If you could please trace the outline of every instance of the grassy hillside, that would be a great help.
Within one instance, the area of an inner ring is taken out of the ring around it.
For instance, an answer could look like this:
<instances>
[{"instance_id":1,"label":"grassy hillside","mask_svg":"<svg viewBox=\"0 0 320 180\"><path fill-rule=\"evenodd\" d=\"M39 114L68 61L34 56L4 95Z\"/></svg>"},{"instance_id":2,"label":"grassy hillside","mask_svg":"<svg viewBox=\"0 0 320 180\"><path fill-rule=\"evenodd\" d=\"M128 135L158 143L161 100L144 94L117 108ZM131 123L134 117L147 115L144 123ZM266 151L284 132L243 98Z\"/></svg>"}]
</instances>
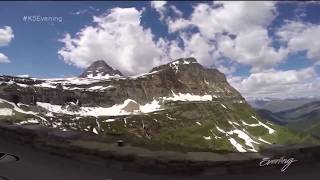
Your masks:
<instances>
[{"instance_id":1,"label":"grassy hillside","mask_svg":"<svg viewBox=\"0 0 320 180\"><path fill-rule=\"evenodd\" d=\"M22 105L18 106L7 102L0 102L0 109L11 109L14 115L8 116L0 116L0 120L21 125L25 124L36 123L63 130L69 130L84 131L90 133L94 133L104 138L106 142L114 142L121 139L127 143L152 149L167 149L181 151L215 151L224 152L229 151L252 152L259 151L261 146L267 146L271 144L281 144L285 145L305 143L314 144L318 144L319 141L307 134L295 132L280 126L268 123L262 123L253 110L245 103L235 103L231 101L227 101L223 103L210 101L208 102L170 102L161 107L165 110L144 114L138 114L118 116L84 117L71 115L51 113L44 110L39 107Z\"/></svg>"}]
</instances>

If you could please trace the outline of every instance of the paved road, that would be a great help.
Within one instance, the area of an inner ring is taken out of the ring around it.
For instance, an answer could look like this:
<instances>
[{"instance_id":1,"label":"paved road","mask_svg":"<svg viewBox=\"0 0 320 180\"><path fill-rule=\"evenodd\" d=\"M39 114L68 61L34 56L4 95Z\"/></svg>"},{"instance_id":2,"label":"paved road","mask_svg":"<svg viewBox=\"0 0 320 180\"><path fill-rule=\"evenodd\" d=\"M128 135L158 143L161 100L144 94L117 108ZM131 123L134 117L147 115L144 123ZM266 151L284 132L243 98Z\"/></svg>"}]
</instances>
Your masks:
<instances>
[{"instance_id":1,"label":"paved road","mask_svg":"<svg viewBox=\"0 0 320 180\"><path fill-rule=\"evenodd\" d=\"M320 180L320 162L315 165L310 165L306 164L302 166L296 166L292 165L288 170L283 173L279 171L270 171L262 169L257 166L257 173L236 174L225 176L210 175L202 176L179 176L157 175L153 175L133 172L129 172L108 168L98 164L75 160L55 155L24 145L4 139L0 137L0 152L6 152L14 154L20 157L20 161L4 163L0 163L0 176L8 177L14 180L159 180L179 180L187 180L191 179L200 180L211 179L209 180L220 179L235 179L239 180L244 179L266 179L271 180L282 179L295 180L293 179L302 180L300 179L316 180Z\"/></svg>"}]
</instances>

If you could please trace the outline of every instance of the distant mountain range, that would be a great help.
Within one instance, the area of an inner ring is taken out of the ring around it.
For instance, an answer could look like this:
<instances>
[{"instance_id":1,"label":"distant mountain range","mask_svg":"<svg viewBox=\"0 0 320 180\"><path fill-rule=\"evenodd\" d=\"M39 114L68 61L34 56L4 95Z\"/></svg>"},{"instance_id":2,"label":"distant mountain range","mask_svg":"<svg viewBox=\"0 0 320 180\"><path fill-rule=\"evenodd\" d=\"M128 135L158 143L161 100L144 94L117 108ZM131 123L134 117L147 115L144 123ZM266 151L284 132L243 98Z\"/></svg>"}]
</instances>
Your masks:
<instances>
[{"instance_id":1,"label":"distant mountain range","mask_svg":"<svg viewBox=\"0 0 320 180\"><path fill-rule=\"evenodd\" d=\"M112 68L103 61L96 61L78 77L53 79L42 79L22 77L0 76L0 121L18 125L37 124L66 131L81 131L89 133L93 133L110 140L124 140L130 144L161 149L175 149L184 150L256 152L263 146L267 146L271 144L288 144L305 142L310 143L320 142L309 135L292 131L288 129L272 123L265 123L247 103L238 91L229 85L224 74L216 69L208 69L199 64L195 58L182 58L154 68L147 73L135 76L125 76L119 71Z\"/></svg>"},{"instance_id":2,"label":"distant mountain range","mask_svg":"<svg viewBox=\"0 0 320 180\"><path fill-rule=\"evenodd\" d=\"M276 103L269 103L275 105L273 106L268 105L263 107L271 109L277 106L281 109L286 109L281 111L272 111L265 109L257 109L257 113L263 118L269 121L280 125L284 125L290 128L300 131L307 132L320 137L320 102L315 99L302 99L298 100L284 100L281 103L279 99ZM280 105L286 106L287 101L288 103L287 107L280 107Z\"/></svg>"},{"instance_id":3,"label":"distant mountain range","mask_svg":"<svg viewBox=\"0 0 320 180\"><path fill-rule=\"evenodd\" d=\"M248 102L253 108L258 109L262 109L270 111L274 113L275 113L292 109L297 108L304 105L305 104L316 101L320 101L320 99L318 98L304 98L286 99L279 99L266 98L262 99L250 100Z\"/></svg>"}]
</instances>

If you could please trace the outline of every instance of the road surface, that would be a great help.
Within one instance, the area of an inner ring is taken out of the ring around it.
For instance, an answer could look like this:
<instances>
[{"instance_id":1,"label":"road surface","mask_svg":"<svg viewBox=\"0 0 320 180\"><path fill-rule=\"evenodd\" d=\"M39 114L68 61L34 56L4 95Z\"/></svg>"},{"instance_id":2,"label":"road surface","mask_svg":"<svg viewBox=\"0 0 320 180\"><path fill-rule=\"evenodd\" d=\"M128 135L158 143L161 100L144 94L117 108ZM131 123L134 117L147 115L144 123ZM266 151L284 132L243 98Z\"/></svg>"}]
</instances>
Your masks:
<instances>
[{"instance_id":1,"label":"road surface","mask_svg":"<svg viewBox=\"0 0 320 180\"><path fill-rule=\"evenodd\" d=\"M186 180L193 179L197 180L232 179L266 179L271 180L282 179L295 180L293 179L302 180L300 179L316 180L320 179L320 163L311 165L306 164L297 166L292 165L284 172L280 173L280 168L276 171L269 171L257 166L257 172L253 173L222 175L211 175L191 176L175 175L177 176L146 174L129 171L125 171L112 168L108 168L99 164L82 161L67 158L56 155L30 147L27 145L23 144L0 137L0 152L5 152L14 154L20 157L20 160L15 162L0 163L0 176L7 177L13 180L168 180Z\"/></svg>"}]
</instances>

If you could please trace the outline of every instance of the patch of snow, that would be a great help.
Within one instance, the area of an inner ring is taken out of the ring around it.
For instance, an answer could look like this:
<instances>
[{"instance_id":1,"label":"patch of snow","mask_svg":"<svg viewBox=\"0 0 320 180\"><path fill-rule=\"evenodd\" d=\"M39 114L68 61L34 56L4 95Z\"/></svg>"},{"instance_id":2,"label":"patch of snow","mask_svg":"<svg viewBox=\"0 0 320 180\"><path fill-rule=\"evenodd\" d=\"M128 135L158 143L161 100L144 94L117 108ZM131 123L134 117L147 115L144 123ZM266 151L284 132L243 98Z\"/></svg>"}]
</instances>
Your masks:
<instances>
[{"instance_id":1,"label":"patch of snow","mask_svg":"<svg viewBox=\"0 0 320 180\"><path fill-rule=\"evenodd\" d=\"M234 139L230 137L229 139L228 137L229 142L238 150L236 151L243 152L248 152L242 147L243 146Z\"/></svg>"},{"instance_id":2,"label":"patch of snow","mask_svg":"<svg viewBox=\"0 0 320 180\"><path fill-rule=\"evenodd\" d=\"M140 74L132 76L130 76L131 79L142 78L146 77L146 76L158 73L160 71L152 71L152 72Z\"/></svg>"},{"instance_id":3,"label":"patch of snow","mask_svg":"<svg viewBox=\"0 0 320 180\"><path fill-rule=\"evenodd\" d=\"M189 93L185 94L182 93L176 94L172 91L173 97L163 97L163 100L170 101L212 101L212 96L210 95L202 95L204 96L198 95L193 95Z\"/></svg>"},{"instance_id":4,"label":"patch of snow","mask_svg":"<svg viewBox=\"0 0 320 180\"><path fill-rule=\"evenodd\" d=\"M98 134L99 134L97 130L95 129L97 128L93 128L93 133Z\"/></svg>"},{"instance_id":5,"label":"patch of snow","mask_svg":"<svg viewBox=\"0 0 320 180\"><path fill-rule=\"evenodd\" d=\"M221 104L222 107L226 109L228 108L223 104Z\"/></svg>"},{"instance_id":6,"label":"patch of snow","mask_svg":"<svg viewBox=\"0 0 320 180\"><path fill-rule=\"evenodd\" d=\"M200 126L203 125L201 123L197 121L196 123Z\"/></svg>"},{"instance_id":7,"label":"patch of snow","mask_svg":"<svg viewBox=\"0 0 320 180\"><path fill-rule=\"evenodd\" d=\"M171 117L168 115L167 114L167 118L171 120L176 120L176 119Z\"/></svg>"},{"instance_id":8,"label":"patch of snow","mask_svg":"<svg viewBox=\"0 0 320 180\"><path fill-rule=\"evenodd\" d=\"M96 119L96 123L99 129L101 128L99 121Z\"/></svg>"},{"instance_id":9,"label":"patch of snow","mask_svg":"<svg viewBox=\"0 0 320 180\"><path fill-rule=\"evenodd\" d=\"M214 133L212 129L210 129L210 131L216 140L217 139L221 139L223 137L218 136Z\"/></svg>"},{"instance_id":10,"label":"patch of snow","mask_svg":"<svg viewBox=\"0 0 320 180\"><path fill-rule=\"evenodd\" d=\"M240 126L240 124L236 122L232 121L228 121L229 124L231 125L235 125Z\"/></svg>"},{"instance_id":11,"label":"patch of snow","mask_svg":"<svg viewBox=\"0 0 320 180\"><path fill-rule=\"evenodd\" d=\"M6 108L0 108L0 116L13 116L14 115L14 111L13 113L12 109Z\"/></svg>"},{"instance_id":12,"label":"patch of snow","mask_svg":"<svg viewBox=\"0 0 320 180\"><path fill-rule=\"evenodd\" d=\"M178 63L179 65L179 61L176 61L169 64L169 65L174 71L175 69L176 74L178 72L179 68Z\"/></svg>"},{"instance_id":13,"label":"patch of snow","mask_svg":"<svg viewBox=\"0 0 320 180\"><path fill-rule=\"evenodd\" d=\"M208 85L210 84L205 78L204 81L207 86Z\"/></svg>"},{"instance_id":14,"label":"patch of snow","mask_svg":"<svg viewBox=\"0 0 320 180\"><path fill-rule=\"evenodd\" d=\"M205 137L207 136L203 136L204 139L207 140L211 140L211 137L209 136Z\"/></svg>"},{"instance_id":15,"label":"patch of snow","mask_svg":"<svg viewBox=\"0 0 320 180\"><path fill-rule=\"evenodd\" d=\"M114 122L116 120L114 119L109 119L102 121L103 122Z\"/></svg>"},{"instance_id":16,"label":"patch of snow","mask_svg":"<svg viewBox=\"0 0 320 180\"><path fill-rule=\"evenodd\" d=\"M30 78L30 75L27 74L23 75L25 74L21 75L17 75L17 77L24 78Z\"/></svg>"},{"instance_id":17,"label":"patch of snow","mask_svg":"<svg viewBox=\"0 0 320 180\"><path fill-rule=\"evenodd\" d=\"M26 88L27 86L28 88L28 85L19 83L16 83L18 86Z\"/></svg>"},{"instance_id":18,"label":"patch of snow","mask_svg":"<svg viewBox=\"0 0 320 180\"><path fill-rule=\"evenodd\" d=\"M218 96L216 95L212 95L213 98L218 98Z\"/></svg>"},{"instance_id":19,"label":"patch of snow","mask_svg":"<svg viewBox=\"0 0 320 180\"><path fill-rule=\"evenodd\" d=\"M259 122L258 124L249 124L243 121L241 121L243 125L251 127L255 127L260 126Z\"/></svg>"},{"instance_id":20,"label":"patch of snow","mask_svg":"<svg viewBox=\"0 0 320 180\"><path fill-rule=\"evenodd\" d=\"M36 84L33 86L38 87L51 88L55 88L58 86L54 85L53 85L49 82L44 82L40 84Z\"/></svg>"},{"instance_id":21,"label":"patch of snow","mask_svg":"<svg viewBox=\"0 0 320 180\"><path fill-rule=\"evenodd\" d=\"M234 122L232 123L238 126L240 126L240 124L236 122Z\"/></svg>"},{"instance_id":22,"label":"patch of snow","mask_svg":"<svg viewBox=\"0 0 320 180\"><path fill-rule=\"evenodd\" d=\"M127 106L130 101L136 102L133 100L129 99L125 100L123 104L117 104L110 107L80 107L78 111L69 111L68 109L64 108L63 109L61 105L53 105L48 103L38 102L37 101L37 106L39 106L51 112L65 114L71 115L90 116L96 117L101 116L110 116L127 115L132 114L132 112L128 112L123 110L123 108Z\"/></svg>"},{"instance_id":23,"label":"patch of snow","mask_svg":"<svg viewBox=\"0 0 320 180\"><path fill-rule=\"evenodd\" d=\"M267 129L268 129L269 134L272 134L276 131L265 124L260 121L259 120L257 124L247 124L246 122L242 121L242 124L248 126L253 127L262 126Z\"/></svg>"},{"instance_id":24,"label":"patch of snow","mask_svg":"<svg viewBox=\"0 0 320 180\"><path fill-rule=\"evenodd\" d=\"M259 136L258 140L267 144L271 144L271 143L265 140L260 137Z\"/></svg>"},{"instance_id":25,"label":"patch of snow","mask_svg":"<svg viewBox=\"0 0 320 180\"><path fill-rule=\"evenodd\" d=\"M217 126L216 127L216 128L219 132L226 133L225 131Z\"/></svg>"},{"instance_id":26,"label":"patch of snow","mask_svg":"<svg viewBox=\"0 0 320 180\"><path fill-rule=\"evenodd\" d=\"M259 121L259 124L267 129L268 129L270 135L271 134L272 134L276 131L265 124Z\"/></svg>"},{"instance_id":27,"label":"patch of snow","mask_svg":"<svg viewBox=\"0 0 320 180\"><path fill-rule=\"evenodd\" d=\"M237 129L235 130L234 130L227 132L227 133L231 135L233 134L237 134L239 138L243 139L244 140L246 145L252 148L251 150L250 148L251 151L256 152L257 152L257 151L254 146L253 143L257 144L261 144L251 139L251 137L242 131Z\"/></svg>"},{"instance_id":28,"label":"patch of snow","mask_svg":"<svg viewBox=\"0 0 320 180\"><path fill-rule=\"evenodd\" d=\"M98 90L104 87L102 86L94 86L87 89L92 90Z\"/></svg>"},{"instance_id":29,"label":"patch of snow","mask_svg":"<svg viewBox=\"0 0 320 180\"><path fill-rule=\"evenodd\" d=\"M15 103L7 101L8 100L0 99L0 102L4 102L9 104L13 106L14 107L13 110L17 111L17 112L25 114L35 115L37 114L31 111L25 111L17 106Z\"/></svg>"},{"instance_id":30,"label":"patch of snow","mask_svg":"<svg viewBox=\"0 0 320 180\"><path fill-rule=\"evenodd\" d=\"M140 105L140 111L143 113L148 113L156 111L163 110L159 108L162 106L160 106L159 101L155 100L154 100L150 103L148 103L144 105Z\"/></svg>"},{"instance_id":31,"label":"patch of snow","mask_svg":"<svg viewBox=\"0 0 320 180\"><path fill-rule=\"evenodd\" d=\"M99 80L104 79L109 79L121 77L121 76L117 74L117 75L112 76L108 74L103 75L103 73L99 73L95 76L92 75L94 74L90 74L86 77L90 79L95 79Z\"/></svg>"}]
</instances>

